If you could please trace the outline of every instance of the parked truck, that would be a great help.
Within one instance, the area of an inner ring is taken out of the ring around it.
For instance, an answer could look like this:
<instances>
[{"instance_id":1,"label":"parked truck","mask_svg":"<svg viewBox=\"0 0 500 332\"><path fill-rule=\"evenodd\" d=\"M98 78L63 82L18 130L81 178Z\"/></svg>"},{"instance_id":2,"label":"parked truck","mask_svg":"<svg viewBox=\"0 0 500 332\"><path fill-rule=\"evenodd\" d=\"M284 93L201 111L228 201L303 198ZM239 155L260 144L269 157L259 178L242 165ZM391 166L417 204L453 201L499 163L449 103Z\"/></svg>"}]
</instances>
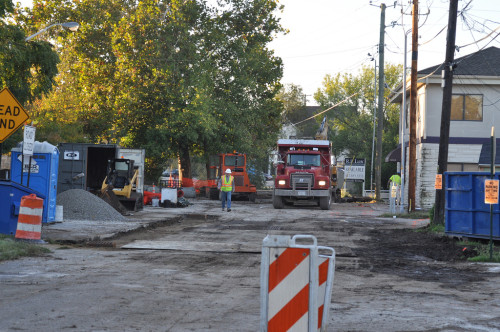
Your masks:
<instances>
[{"instance_id":1,"label":"parked truck","mask_svg":"<svg viewBox=\"0 0 500 332\"><path fill-rule=\"evenodd\" d=\"M273 191L273 208L278 209L283 208L285 203L291 203L309 201L315 202L324 210L330 209L332 194L335 195L336 191L332 186L331 177L332 173L331 156L331 148L330 141L326 140L300 139L278 139L278 159L276 165L275 187Z\"/></svg>"},{"instance_id":2,"label":"parked truck","mask_svg":"<svg viewBox=\"0 0 500 332\"><path fill-rule=\"evenodd\" d=\"M212 156L210 159L210 163L208 173L208 179L202 190L205 188L206 196L211 199L219 199L220 192L217 188L217 180L225 173L226 169L231 169L231 174L234 178L235 190L232 197L246 199L255 203L256 195L256 186L250 183L247 170L246 154L235 152L231 153L222 153L217 156Z\"/></svg>"}]
</instances>

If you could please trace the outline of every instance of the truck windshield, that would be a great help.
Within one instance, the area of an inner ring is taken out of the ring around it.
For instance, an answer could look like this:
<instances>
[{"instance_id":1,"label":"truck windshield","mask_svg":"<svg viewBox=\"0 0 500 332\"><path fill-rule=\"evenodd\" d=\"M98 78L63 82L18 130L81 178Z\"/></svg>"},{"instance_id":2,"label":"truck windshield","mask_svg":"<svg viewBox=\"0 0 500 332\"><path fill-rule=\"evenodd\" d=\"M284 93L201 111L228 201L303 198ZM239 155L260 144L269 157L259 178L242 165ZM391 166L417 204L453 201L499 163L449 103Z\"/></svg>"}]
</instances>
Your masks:
<instances>
[{"instance_id":1,"label":"truck windshield","mask_svg":"<svg viewBox=\"0 0 500 332\"><path fill-rule=\"evenodd\" d=\"M296 154L289 154L287 159L287 164L292 166L297 165L318 166L320 166L320 155L297 154Z\"/></svg>"},{"instance_id":2,"label":"truck windshield","mask_svg":"<svg viewBox=\"0 0 500 332\"><path fill-rule=\"evenodd\" d=\"M225 156L224 166L245 166L244 156Z\"/></svg>"}]
</instances>

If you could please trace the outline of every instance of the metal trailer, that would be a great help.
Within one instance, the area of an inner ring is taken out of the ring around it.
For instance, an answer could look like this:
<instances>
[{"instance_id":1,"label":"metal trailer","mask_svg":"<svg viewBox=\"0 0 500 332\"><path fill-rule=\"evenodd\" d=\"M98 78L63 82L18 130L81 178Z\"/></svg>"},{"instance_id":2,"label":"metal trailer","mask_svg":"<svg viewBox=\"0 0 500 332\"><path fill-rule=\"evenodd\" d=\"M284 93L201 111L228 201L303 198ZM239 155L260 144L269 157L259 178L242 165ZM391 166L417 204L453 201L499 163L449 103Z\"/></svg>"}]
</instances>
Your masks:
<instances>
[{"instance_id":1,"label":"metal trailer","mask_svg":"<svg viewBox=\"0 0 500 332\"><path fill-rule=\"evenodd\" d=\"M118 145L110 144L71 143L60 143L58 146L60 152L59 161L58 192L59 193L72 189L81 189L93 192L99 191L106 176L108 160L116 158Z\"/></svg>"},{"instance_id":2,"label":"metal trailer","mask_svg":"<svg viewBox=\"0 0 500 332\"><path fill-rule=\"evenodd\" d=\"M58 193L73 189L81 189L93 192L99 191L106 176L108 160L121 158L134 160L134 165L139 166L139 179L136 190L139 193L143 194L145 161L145 149L136 149L122 148L115 144L66 143L60 143L58 146L60 152L59 159Z\"/></svg>"}]
</instances>

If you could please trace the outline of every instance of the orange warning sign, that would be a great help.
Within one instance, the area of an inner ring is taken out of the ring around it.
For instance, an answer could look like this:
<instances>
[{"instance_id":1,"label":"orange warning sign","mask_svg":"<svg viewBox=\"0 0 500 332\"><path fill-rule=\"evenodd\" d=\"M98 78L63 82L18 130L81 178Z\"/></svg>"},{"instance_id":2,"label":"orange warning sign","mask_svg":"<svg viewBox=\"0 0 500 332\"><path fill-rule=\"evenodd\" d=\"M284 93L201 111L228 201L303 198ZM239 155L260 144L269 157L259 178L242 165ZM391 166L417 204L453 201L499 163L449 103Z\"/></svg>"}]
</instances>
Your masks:
<instances>
[{"instance_id":1,"label":"orange warning sign","mask_svg":"<svg viewBox=\"0 0 500 332\"><path fill-rule=\"evenodd\" d=\"M442 188L442 174L436 174L435 183L435 189L437 190L441 190Z\"/></svg>"},{"instance_id":2,"label":"orange warning sign","mask_svg":"<svg viewBox=\"0 0 500 332\"><path fill-rule=\"evenodd\" d=\"M0 144L18 129L23 125L25 121L29 119L29 115L25 111L22 106L12 94L8 88L4 88L4 89L0 91Z\"/></svg>"},{"instance_id":3,"label":"orange warning sign","mask_svg":"<svg viewBox=\"0 0 500 332\"><path fill-rule=\"evenodd\" d=\"M498 198L499 180L485 180L485 204L497 204L498 202Z\"/></svg>"}]
</instances>

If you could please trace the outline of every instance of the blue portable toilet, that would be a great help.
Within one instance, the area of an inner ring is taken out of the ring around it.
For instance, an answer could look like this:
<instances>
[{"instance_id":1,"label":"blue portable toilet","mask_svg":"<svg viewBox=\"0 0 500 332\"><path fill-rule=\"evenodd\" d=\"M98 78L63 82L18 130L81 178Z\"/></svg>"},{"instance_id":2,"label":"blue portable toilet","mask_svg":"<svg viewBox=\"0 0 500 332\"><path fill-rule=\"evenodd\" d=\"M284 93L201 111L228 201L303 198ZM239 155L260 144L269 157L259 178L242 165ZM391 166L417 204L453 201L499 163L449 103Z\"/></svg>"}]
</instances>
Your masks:
<instances>
[{"instance_id":1,"label":"blue portable toilet","mask_svg":"<svg viewBox=\"0 0 500 332\"><path fill-rule=\"evenodd\" d=\"M0 233L3 234L13 235L16 233L21 199L24 196L34 194L45 200L45 196L38 192L14 182L0 180Z\"/></svg>"},{"instance_id":2,"label":"blue portable toilet","mask_svg":"<svg viewBox=\"0 0 500 332\"><path fill-rule=\"evenodd\" d=\"M57 147L47 142L40 142L36 141L34 147L30 173L28 176L29 161L29 157L25 157L25 167L22 166L22 142L17 147L12 149L11 156L11 180L22 185L30 188L40 193L45 196L44 203L44 209L42 219L42 223L55 222L56 210L57 185L58 179L59 153ZM21 169L23 173L21 177Z\"/></svg>"}]
</instances>

